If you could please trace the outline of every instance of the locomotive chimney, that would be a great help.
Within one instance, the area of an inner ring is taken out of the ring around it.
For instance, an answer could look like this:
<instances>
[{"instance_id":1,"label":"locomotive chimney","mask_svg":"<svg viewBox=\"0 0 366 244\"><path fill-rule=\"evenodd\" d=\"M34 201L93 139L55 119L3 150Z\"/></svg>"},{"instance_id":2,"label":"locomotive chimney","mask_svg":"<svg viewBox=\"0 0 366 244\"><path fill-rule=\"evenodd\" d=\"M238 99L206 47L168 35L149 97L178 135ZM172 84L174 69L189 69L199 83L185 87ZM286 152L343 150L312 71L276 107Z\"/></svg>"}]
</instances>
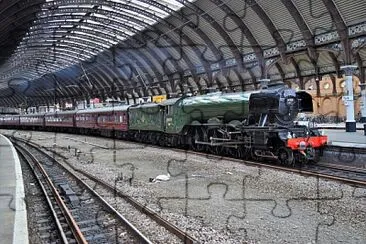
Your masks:
<instances>
[{"instance_id":1,"label":"locomotive chimney","mask_svg":"<svg viewBox=\"0 0 366 244\"><path fill-rule=\"evenodd\" d=\"M261 89L267 89L268 87L268 85L270 81L270 79L262 79L260 80L259 80L261 85Z\"/></svg>"}]
</instances>

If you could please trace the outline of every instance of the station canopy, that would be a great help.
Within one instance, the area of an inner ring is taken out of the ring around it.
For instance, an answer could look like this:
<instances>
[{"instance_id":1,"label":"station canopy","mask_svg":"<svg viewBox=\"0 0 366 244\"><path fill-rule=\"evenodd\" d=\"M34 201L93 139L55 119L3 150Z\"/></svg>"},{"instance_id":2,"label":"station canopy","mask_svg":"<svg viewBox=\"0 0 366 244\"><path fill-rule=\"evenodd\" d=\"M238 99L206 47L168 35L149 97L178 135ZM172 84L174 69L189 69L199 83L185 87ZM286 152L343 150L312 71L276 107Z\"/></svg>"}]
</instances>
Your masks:
<instances>
[{"instance_id":1,"label":"station canopy","mask_svg":"<svg viewBox=\"0 0 366 244\"><path fill-rule=\"evenodd\" d=\"M341 65L353 64L358 67L353 73L360 77L361 83L365 81L366 43L366 1L361 0L214 0L28 0L2 0L0 6L0 106L38 105L93 98L137 98L165 94L169 95L201 91L208 88L223 90L257 90L260 79L268 78L272 82L281 81L303 89L307 81L314 79L319 80L323 76L342 77Z\"/></svg>"}]
</instances>

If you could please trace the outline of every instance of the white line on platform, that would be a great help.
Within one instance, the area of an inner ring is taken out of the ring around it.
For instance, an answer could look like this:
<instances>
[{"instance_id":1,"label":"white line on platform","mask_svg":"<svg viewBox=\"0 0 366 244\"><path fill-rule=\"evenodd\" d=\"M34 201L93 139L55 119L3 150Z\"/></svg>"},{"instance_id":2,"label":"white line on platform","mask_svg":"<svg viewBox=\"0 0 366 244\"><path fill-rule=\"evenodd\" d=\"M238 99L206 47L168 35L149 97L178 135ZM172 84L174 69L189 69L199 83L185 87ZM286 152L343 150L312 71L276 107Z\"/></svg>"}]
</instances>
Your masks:
<instances>
[{"instance_id":1,"label":"white line on platform","mask_svg":"<svg viewBox=\"0 0 366 244\"><path fill-rule=\"evenodd\" d=\"M338 141L331 141L327 144L330 145L337 146L348 147L353 148L351 147L358 148L366 148L366 144L362 143L353 143Z\"/></svg>"}]
</instances>

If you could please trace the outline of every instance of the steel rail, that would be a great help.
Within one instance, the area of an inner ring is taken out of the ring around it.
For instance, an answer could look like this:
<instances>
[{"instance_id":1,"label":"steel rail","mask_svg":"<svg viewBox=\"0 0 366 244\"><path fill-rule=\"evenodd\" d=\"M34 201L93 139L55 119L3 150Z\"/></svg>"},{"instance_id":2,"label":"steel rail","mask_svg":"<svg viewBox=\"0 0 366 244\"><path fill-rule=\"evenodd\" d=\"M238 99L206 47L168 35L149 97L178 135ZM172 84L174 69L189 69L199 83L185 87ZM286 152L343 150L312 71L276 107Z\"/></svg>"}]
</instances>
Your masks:
<instances>
[{"instance_id":1,"label":"steel rail","mask_svg":"<svg viewBox=\"0 0 366 244\"><path fill-rule=\"evenodd\" d=\"M180 229L175 225L169 222L160 216L154 211L138 202L131 197L126 195L121 191L117 189L112 185L83 170L75 168L74 166L69 163L65 161L66 164L73 170L81 174L98 183L103 186L109 190L114 192L120 197L124 199L142 213L146 214L148 216L160 225L167 229L170 232L175 235L185 243L190 244L197 243L198 241L186 232ZM40 150L39 148L44 148L39 145L33 142L25 141L23 139L19 139L24 143L25 143L39 151L52 160L56 162L69 172L74 175L69 169L65 168L62 164L53 158L49 155ZM45 148L44 149L49 151L62 158L65 160L64 156L52 150ZM75 175L81 182L82 180ZM90 190L94 191L91 187Z\"/></svg>"},{"instance_id":2,"label":"steel rail","mask_svg":"<svg viewBox=\"0 0 366 244\"><path fill-rule=\"evenodd\" d=\"M242 163L253 166L259 167L263 167L272 169L285 171L295 173L302 175L311 176L321 177L327 179L338 181L345 183L354 184L364 186L366 185L366 181L362 181L350 179L343 177L336 176L328 174L325 174L317 172L313 172L309 170L302 168L291 168L283 166L252 161L224 156L216 155L203 152L199 152L191 150L180 149L176 148L169 148L169 150L180 152L189 153L193 155L197 155L204 156L211 158L211 159L226 160ZM162 147L157 145L154 145L143 143L131 141L124 141L126 142L138 145L148 145L149 147L161 149L167 149L166 147ZM58 153L54 151L43 147L47 150L51 151L54 153ZM39 147L43 146L33 143ZM345 150L351 149L353 148L347 148ZM340 147L343 149L345 148ZM60 155L62 154L57 154Z\"/></svg>"},{"instance_id":3,"label":"steel rail","mask_svg":"<svg viewBox=\"0 0 366 244\"><path fill-rule=\"evenodd\" d=\"M345 171L356 173L366 174L366 169L365 169L358 167L349 166L336 164L328 163L317 163L316 166L327 168L340 170Z\"/></svg>"},{"instance_id":4,"label":"steel rail","mask_svg":"<svg viewBox=\"0 0 366 244\"><path fill-rule=\"evenodd\" d=\"M46 172L40 163L35 157L35 156L26 149L20 145L19 144L15 144L16 148L24 154L22 155L27 155L28 157L39 170L43 176L48 185L52 192L58 205L62 211L63 215L68 223L71 230L72 231L76 241L80 244L82 243L87 244L87 242L85 238L72 215L59 194L56 188L53 184L51 180ZM62 238L64 241L64 243L68 243L67 239L65 235L63 235ZM58 221L57 223L58 227L62 228L60 223ZM41 181L38 182L42 185ZM27 162L31 165L29 161ZM30 168L34 169L33 167Z\"/></svg>"},{"instance_id":5,"label":"steel rail","mask_svg":"<svg viewBox=\"0 0 366 244\"><path fill-rule=\"evenodd\" d=\"M61 224L59 219L58 218L55 210L50 199L44 186L39 177L35 172L35 169L33 165L29 162L30 160L26 155L26 153L20 148L16 146L15 146L18 153L23 156L29 166L33 172L37 181L41 189L46 200L50 210L53 218L56 223L57 228L60 234L63 243L68 243L67 238Z\"/></svg>"},{"instance_id":6,"label":"steel rail","mask_svg":"<svg viewBox=\"0 0 366 244\"><path fill-rule=\"evenodd\" d=\"M142 243L148 244L152 244L152 242L143 234L131 223L121 214L111 205L101 196L92 188L73 172L62 164L46 153L39 149L40 146L34 143L32 143L22 140L24 139L13 138L13 139L21 141L26 144L30 146L41 153L48 158L59 165L64 170L85 187L89 191L100 201L116 216L133 232L140 241ZM68 163L67 165L74 170Z\"/></svg>"},{"instance_id":7,"label":"steel rail","mask_svg":"<svg viewBox=\"0 0 366 244\"><path fill-rule=\"evenodd\" d=\"M346 183L359 185L366 186L366 181L355 180L337 176L315 172L302 168L291 168L283 166L252 161L230 157L217 155L203 152L194 151L189 149L190 150L175 148L168 148L173 151L180 152L189 153L193 155L198 155L220 160L227 160L241 163L245 163L247 165L255 166L259 167L263 167L295 173L302 175L322 177L322 178L334 180L339 181ZM361 154L366 153L366 148L352 148L336 146L329 146L328 144L327 148L332 148L334 151L336 147L343 152L353 152L355 153L360 152ZM162 146L143 143L132 141L124 141L126 142L139 145L148 145L149 147L161 149L168 149ZM350 170L344 169L345 172ZM343 170L342 169L338 168L339 170Z\"/></svg>"},{"instance_id":8,"label":"steel rail","mask_svg":"<svg viewBox=\"0 0 366 244\"><path fill-rule=\"evenodd\" d=\"M176 226L167 221L161 217L155 212L149 208L145 206L144 206L129 196L125 195L124 193L117 189L112 185L100 179L99 179L93 175L82 170L78 169L75 168L70 165L74 170L80 173L98 183L111 191L113 191L120 197L124 199L132 205L141 212L147 215L156 222L160 225L164 227L169 231L175 235L185 243L188 244L197 243L197 241L187 233L183 231Z\"/></svg>"},{"instance_id":9,"label":"steel rail","mask_svg":"<svg viewBox=\"0 0 366 244\"><path fill-rule=\"evenodd\" d=\"M296 173L302 175L311 176L315 176L333 180L340 181L344 183L354 184L359 185L366 186L366 181L363 181L345 178L345 177L334 176L334 175L315 172L306 169L300 168L291 168L283 166L269 164L239 159L234 158L215 155L199 152L191 151L189 150L187 151L179 149L173 149L173 150L188 153L195 155L205 156L210 158L224 160L232 161L246 164L247 165L262 167L267 168L289 172Z\"/></svg>"}]
</instances>

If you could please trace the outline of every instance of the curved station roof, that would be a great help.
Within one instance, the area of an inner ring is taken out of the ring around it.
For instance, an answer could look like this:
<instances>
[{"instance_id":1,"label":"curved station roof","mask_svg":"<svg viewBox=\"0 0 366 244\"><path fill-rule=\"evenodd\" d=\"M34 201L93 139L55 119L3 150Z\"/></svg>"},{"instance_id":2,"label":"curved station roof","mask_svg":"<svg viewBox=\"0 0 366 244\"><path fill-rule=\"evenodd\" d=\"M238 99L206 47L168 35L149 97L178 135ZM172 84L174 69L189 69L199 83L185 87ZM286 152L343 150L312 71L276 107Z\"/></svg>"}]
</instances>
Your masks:
<instances>
[{"instance_id":1,"label":"curved station roof","mask_svg":"<svg viewBox=\"0 0 366 244\"><path fill-rule=\"evenodd\" d=\"M0 105L17 105L21 103L43 104L74 99L85 99L95 97L115 97L126 98L199 91L208 88L246 90L256 89L260 79L267 78L272 81L283 80L290 84L297 84L301 89L308 80L327 74L340 77L343 73L340 66L353 63L359 67L355 72L364 83L366 55L365 43L366 39L366 1L362 0L225 0L71 0L5 0L0 2Z\"/></svg>"}]
</instances>

